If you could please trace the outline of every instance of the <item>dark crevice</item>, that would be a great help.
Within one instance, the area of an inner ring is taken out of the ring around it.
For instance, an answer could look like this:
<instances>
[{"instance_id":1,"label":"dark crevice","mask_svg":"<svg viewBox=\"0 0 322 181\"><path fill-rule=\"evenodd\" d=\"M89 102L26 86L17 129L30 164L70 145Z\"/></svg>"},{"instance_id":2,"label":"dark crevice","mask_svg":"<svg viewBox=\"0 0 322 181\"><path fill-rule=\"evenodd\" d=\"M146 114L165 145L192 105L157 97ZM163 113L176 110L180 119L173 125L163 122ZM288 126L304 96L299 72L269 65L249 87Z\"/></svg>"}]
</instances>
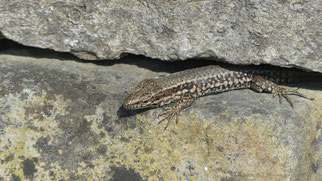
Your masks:
<instances>
[{"instance_id":1,"label":"dark crevice","mask_svg":"<svg viewBox=\"0 0 322 181\"><path fill-rule=\"evenodd\" d=\"M12 40L6 39L0 39L0 54L6 54L11 55L22 56L38 58L48 58L64 60L68 59L70 60L81 61L83 61L70 53L64 52L59 52L49 49L45 49L27 46L23 45Z\"/></svg>"},{"instance_id":2,"label":"dark crevice","mask_svg":"<svg viewBox=\"0 0 322 181\"><path fill-rule=\"evenodd\" d=\"M0 40L5 38L5 37L0 31Z\"/></svg>"},{"instance_id":3,"label":"dark crevice","mask_svg":"<svg viewBox=\"0 0 322 181\"><path fill-rule=\"evenodd\" d=\"M7 39L0 39L0 54L6 54L11 55L31 57L36 58L40 58L57 59L62 61L67 60L71 60L77 62L95 64L101 66L109 66L120 63L125 64L135 65L139 67L145 68L157 72L166 72L171 73L188 69L210 65L216 65L231 66L225 62L223 64L224 60L220 59L191 59L183 61L161 61L163 60L149 58L142 55L122 54L121 58L117 60L87 60L81 59L77 57L71 53L63 52L59 52L49 49L45 49L27 46L25 46L14 41ZM267 68L272 69L281 69L281 67L269 65L253 65L254 67L258 66ZM304 71L298 68L291 68L297 71Z\"/></svg>"}]
</instances>

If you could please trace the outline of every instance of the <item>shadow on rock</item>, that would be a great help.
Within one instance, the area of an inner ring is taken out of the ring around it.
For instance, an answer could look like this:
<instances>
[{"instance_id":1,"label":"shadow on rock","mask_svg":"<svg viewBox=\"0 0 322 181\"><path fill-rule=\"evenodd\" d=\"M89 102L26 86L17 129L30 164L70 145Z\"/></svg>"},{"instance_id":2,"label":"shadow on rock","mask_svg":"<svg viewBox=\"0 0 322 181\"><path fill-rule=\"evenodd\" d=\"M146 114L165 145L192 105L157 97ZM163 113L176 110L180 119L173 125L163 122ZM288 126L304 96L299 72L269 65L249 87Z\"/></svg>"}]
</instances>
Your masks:
<instances>
[{"instance_id":1,"label":"shadow on rock","mask_svg":"<svg viewBox=\"0 0 322 181\"><path fill-rule=\"evenodd\" d=\"M152 108L148 108L136 110L129 110L124 107L124 106L122 106L118 109L117 114L117 116L120 118L124 118L134 116L137 114L139 114L147 111L151 109Z\"/></svg>"}]
</instances>

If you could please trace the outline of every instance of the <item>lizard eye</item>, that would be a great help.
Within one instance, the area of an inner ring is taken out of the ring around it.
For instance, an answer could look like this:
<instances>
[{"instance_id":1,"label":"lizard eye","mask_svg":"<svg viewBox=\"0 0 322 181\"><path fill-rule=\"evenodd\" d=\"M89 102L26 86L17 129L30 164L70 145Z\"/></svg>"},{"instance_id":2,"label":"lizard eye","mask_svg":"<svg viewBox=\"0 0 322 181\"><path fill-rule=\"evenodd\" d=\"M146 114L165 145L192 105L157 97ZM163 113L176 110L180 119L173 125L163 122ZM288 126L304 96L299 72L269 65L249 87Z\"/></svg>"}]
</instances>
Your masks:
<instances>
[{"instance_id":1,"label":"lizard eye","mask_svg":"<svg viewBox=\"0 0 322 181\"><path fill-rule=\"evenodd\" d=\"M153 95L154 94L148 92L146 93L141 95L141 97L144 97L148 99L152 97Z\"/></svg>"}]
</instances>

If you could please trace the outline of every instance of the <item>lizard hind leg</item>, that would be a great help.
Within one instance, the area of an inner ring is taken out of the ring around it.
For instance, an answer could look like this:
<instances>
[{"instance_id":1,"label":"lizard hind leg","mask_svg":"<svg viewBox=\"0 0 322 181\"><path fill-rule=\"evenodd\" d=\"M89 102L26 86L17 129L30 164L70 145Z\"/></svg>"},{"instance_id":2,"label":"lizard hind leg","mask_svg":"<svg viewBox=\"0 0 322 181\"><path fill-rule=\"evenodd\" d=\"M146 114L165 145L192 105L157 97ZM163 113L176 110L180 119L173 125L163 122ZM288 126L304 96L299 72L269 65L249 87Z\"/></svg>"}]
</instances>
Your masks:
<instances>
[{"instance_id":1,"label":"lizard hind leg","mask_svg":"<svg viewBox=\"0 0 322 181\"><path fill-rule=\"evenodd\" d=\"M306 96L298 91L298 88L286 88L278 85L273 82L264 79L263 77L259 76L254 76L253 79L251 86L251 88L259 92L268 92L273 94L273 97L277 96L279 97L279 101L281 104L283 96L293 108L293 104L290 98L289 99L289 95L295 95L313 101L314 99L315 98L310 98Z\"/></svg>"},{"instance_id":2,"label":"lizard hind leg","mask_svg":"<svg viewBox=\"0 0 322 181\"><path fill-rule=\"evenodd\" d=\"M159 124L166 120L167 120L167 123L164 129L164 131L166 130L169 125L170 122L175 116L176 124L178 123L178 116L180 116L180 111L190 106L191 106L195 99L192 95L186 95L188 96L184 96L173 106L165 108L165 111L159 114L158 117L164 117L157 123Z\"/></svg>"}]
</instances>

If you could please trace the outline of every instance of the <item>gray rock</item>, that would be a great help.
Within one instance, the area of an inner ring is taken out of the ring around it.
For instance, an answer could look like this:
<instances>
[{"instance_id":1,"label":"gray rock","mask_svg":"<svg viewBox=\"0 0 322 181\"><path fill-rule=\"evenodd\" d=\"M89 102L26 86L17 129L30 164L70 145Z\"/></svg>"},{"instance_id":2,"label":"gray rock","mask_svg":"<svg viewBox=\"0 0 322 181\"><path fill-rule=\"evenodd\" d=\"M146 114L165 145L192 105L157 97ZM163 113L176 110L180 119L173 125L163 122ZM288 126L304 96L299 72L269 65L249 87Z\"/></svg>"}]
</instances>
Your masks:
<instances>
[{"instance_id":1,"label":"gray rock","mask_svg":"<svg viewBox=\"0 0 322 181\"><path fill-rule=\"evenodd\" d=\"M206 180L319 180L321 173L321 152L322 88L320 82L296 84L302 92L316 98L315 102L292 96L294 109L285 101L279 104L278 99L269 94L257 93L250 90L239 90L198 98L192 106L182 112L177 125L172 122L167 130L163 131L165 123L157 124L158 120L156 116L163 108L130 112L121 107L127 91L142 79L166 74L165 70L174 65L163 62L156 62L151 66L151 60L142 57L134 58L129 57L123 60L97 64L91 63L84 63L64 57L46 57L38 54L9 50L0 56L0 180L42 180L46 178L57 180Z\"/></svg>"},{"instance_id":2,"label":"gray rock","mask_svg":"<svg viewBox=\"0 0 322 181\"><path fill-rule=\"evenodd\" d=\"M130 53L165 60L183 60L191 58L201 58L214 59L235 64L269 64L287 67L298 67L304 69L322 72L321 39L322 20L320 14L321 0L304 1L208 1L190 1L186 0L174 1L157 1L153 0L137 1L95 1L85 0L63 1L40 1L28 0L12 2L5 0L0 0L0 30L6 38L11 39L25 45L51 49L63 52L69 52L83 59L93 60L98 59L115 59Z\"/></svg>"}]
</instances>

